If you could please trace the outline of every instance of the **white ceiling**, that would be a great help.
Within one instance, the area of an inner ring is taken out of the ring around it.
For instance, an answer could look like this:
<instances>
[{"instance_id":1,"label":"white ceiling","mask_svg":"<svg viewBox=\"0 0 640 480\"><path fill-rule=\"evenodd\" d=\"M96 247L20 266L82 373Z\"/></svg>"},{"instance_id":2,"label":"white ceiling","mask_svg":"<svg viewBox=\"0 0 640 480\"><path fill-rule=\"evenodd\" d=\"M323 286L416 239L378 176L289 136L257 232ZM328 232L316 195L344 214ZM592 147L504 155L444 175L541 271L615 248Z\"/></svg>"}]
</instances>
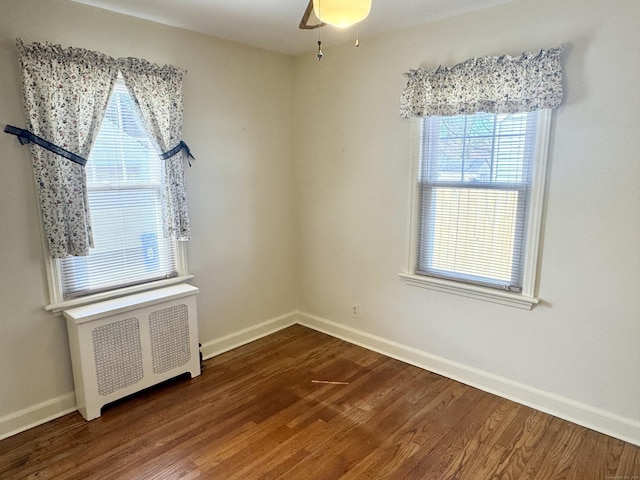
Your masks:
<instances>
[{"instance_id":1,"label":"white ceiling","mask_svg":"<svg viewBox=\"0 0 640 480\"><path fill-rule=\"evenodd\" d=\"M309 0L71 0L76 2L210 35L276 52L293 55L316 50L317 30L300 30L298 26ZM508 2L514 0L372 0L371 14L360 24L360 38L364 39L383 32L439 19ZM351 40L356 37L354 28L342 30L332 27L324 27L322 35L323 45L329 45Z\"/></svg>"}]
</instances>

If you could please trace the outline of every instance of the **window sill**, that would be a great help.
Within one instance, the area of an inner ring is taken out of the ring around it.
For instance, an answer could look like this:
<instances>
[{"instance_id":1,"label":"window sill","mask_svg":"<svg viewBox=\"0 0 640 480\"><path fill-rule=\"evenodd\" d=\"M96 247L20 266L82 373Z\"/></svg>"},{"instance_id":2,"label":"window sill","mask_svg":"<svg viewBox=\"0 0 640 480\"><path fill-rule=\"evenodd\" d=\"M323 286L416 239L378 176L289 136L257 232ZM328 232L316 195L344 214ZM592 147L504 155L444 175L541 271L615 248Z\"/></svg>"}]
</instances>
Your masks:
<instances>
[{"instance_id":1,"label":"window sill","mask_svg":"<svg viewBox=\"0 0 640 480\"><path fill-rule=\"evenodd\" d=\"M45 311L50 311L57 315L61 315L63 311L72 308L87 305L98 302L117 298L132 294L174 285L186 282L194 278L194 275L187 275L134 286L86 296L51 304L44 307Z\"/></svg>"},{"instance_id":2,"label":"window sill","mask_svg":"<svg viewBox=\"0 0 640 480\"><path fill-rule=\"evenodd\" d=\"M477 299L521 309L530 310L539 303L540 299L535 297L483 287L414 274L406 273L399 273L400 277L409 285Z\"/></svg>"}]
</instances>

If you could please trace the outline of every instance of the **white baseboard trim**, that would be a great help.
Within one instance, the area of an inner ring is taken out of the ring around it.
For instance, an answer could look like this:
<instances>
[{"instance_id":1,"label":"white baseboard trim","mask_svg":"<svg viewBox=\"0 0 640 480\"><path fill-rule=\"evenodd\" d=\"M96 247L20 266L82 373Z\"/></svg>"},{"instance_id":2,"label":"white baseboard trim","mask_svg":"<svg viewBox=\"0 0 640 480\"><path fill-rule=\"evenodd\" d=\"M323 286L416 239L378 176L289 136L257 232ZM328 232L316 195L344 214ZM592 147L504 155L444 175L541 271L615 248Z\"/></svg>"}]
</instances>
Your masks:
<instances>
[{"instance_id":1,"label":"white baseboard trim","mask_svg":"<svg viewBox=\"0 0 640 480\"><path fill-rule=\"evenodd\" d=\"M640 422L601 409L532 387L465 365L454 362L405 345L390 341L380 337L309 314L298 312L297 321L302 325L374 351L499 396L533 408L582 426L636 445L640 446Z\"/></svg>"},{"instance_id":2,"label":"white baseboard trim","mask_svg":"<svg viewBox=\"0 0 640 480\"><path fill-rule=\"evenodd\" d=\"M0 440L4 439L77 410L76 400L74 391L10 414L0 417ZM204 358L209 358L250 342L292 325L296 323L297 315L293 312L267 321L255 326L234 333L203 345L202 350Z\"/></svg>"},{"instance_id":3,"label":"white baseboard trim","mask_svg":"<svg viewBox=\"0 0 640 480\"><path fill-rule=\"evenodd\" d=\"M201 348L204 360L215 356L251 342L295 324L297 319L297 314L293 312L266 321L260 324L233 333L226 336L203 344Z\"/></svg>"},{"instance_id":4,"label":"white baseboard trim","mask_svg":"<svg viewBox=\"0 0 640 480\"><path fill-rule=\"evenodd\" d=\"M383 338L312 315L300 312L292 312L202 345L203 358L207 359L246 344L297 323L302 325L410 364L536 409L630 443L640 446L640 422L627 418L541 390L503 378L481 370L454 362ZM77 410L74 392L66 394L0 418L0 440L6 438Z\"/></svg>"},{"instance_id":5,"label":"white baseboard trim","mask_svg":"<svg viewBox=\"0 0 640 480\"><path fill-rule=\"evenodd\" d=\"M72 412L77 410L75 394L71 392L58 397L32 406L5 416L0 418L0 440L4 439Z\"/></svg>"}]
</instances>

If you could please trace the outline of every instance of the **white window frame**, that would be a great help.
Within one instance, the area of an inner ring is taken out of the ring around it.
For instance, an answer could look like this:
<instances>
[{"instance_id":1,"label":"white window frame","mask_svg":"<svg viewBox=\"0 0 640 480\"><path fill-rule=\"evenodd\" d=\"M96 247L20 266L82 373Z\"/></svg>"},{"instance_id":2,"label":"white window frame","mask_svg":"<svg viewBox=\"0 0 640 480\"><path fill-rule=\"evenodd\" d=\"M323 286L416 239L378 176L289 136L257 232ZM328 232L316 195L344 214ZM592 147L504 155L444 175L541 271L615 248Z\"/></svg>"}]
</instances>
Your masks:
<instances>
[{"instance_id":1,"label":"white window frame","mask_svg":"<svg viewBox=\"0 0 640 480\"><path fill-rule=\"evenodd\" d=\"M186 282L194 278L194 275L188 274L188 269L186 247L186 242L178 241L176 247L176 256L178 276L167 279L159 280L84 296L66 300L63 299L61 272L59 260L49 256L46 245L43 240L43 248L46 253L45 266L48 281L50 304L45 306L45 310L53 312L55 314L61 314L63 310L74 307L80 306L127 295L155 289Z\"/></svg>"},{"instance_id":2,"label":"white window frame","mask_svg":"<svg viewBox=\"0 0 640 480\"><path fill-rule=\"evenodd\" d=\"M195 276L188 274L187 251L186 241L174 241L176 261L177 276L109 290L68 299L64 298L63 292L62 271L60 259L50 257L46 243L44 230L40 221L40 225L43 250L45 254L45 267L48 285L50 304L45 306L45 310L50 311L57 315L61 314L63 310L123 296L186 282ZM41 220L41 210L37 209Z\"/></svg>"},{"instance_id":3,"label":"white window frame","mask_svg":"<svg viewBox=\"0 0 640 480\"><path fill-rule=\"evenodd\" d=\"M421 151L421 119L417 118L412 119L411 132L411 150L413 160L411 182L411 202L409 228L410 241L405 272L400 273L401 278L410 285L529 310L540 302L536 293L542 219L543 213L551 120L551 109L545 109L539 111L529 211L527 240L524 265L522 292L517 293L461 282L422 275L416 273L418 242L418 217L420 205L419 192L419 170Z\"/></svg>"}]
</instances>

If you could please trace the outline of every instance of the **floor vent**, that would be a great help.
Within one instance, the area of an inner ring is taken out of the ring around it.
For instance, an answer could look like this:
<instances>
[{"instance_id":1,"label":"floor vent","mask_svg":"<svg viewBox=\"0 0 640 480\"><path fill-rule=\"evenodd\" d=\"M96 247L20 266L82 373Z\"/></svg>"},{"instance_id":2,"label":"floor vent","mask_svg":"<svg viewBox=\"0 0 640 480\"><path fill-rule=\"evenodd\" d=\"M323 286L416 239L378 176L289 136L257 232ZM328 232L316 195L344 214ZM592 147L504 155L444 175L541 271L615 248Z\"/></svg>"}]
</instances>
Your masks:
<instances>
[{"instance_id":1,"label":"floor vent","mask_svg":"<svg viewBox=\"0 0 640 480\"><path fill-rule=\"evenodd\" d=\"M200 364L197 329L196 295L199 289L189 285L183 284L71 309L64 311L67 322L78 410L88 420L99 417L104 405L181 374L190 373L192 377L200 375Z\"/></svg>"}]
</instances>

